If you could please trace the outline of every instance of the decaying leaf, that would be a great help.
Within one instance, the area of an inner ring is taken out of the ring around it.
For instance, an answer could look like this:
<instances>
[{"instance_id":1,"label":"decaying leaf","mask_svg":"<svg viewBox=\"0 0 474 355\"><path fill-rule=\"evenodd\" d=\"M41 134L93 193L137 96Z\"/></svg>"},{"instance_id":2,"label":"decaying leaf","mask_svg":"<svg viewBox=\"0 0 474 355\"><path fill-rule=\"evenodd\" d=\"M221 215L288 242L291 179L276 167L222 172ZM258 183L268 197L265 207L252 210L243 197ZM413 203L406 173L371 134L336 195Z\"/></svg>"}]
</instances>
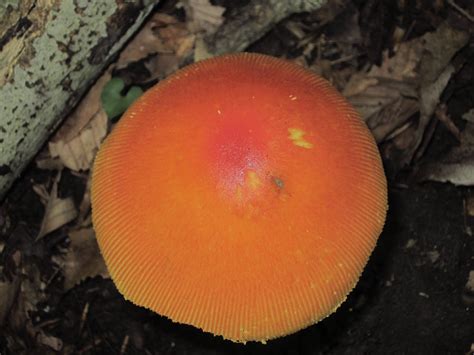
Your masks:
<instances>
[{"instance_id":1,"label":"decaying leaf","mask_svg":"<svg viewBox=\"0 0 474 355\"><path fill-rule=\"evenodd\" d=\"M419 178L422 180L429 180L443 182L450 182L456 185L467 186L474 186L474 122L468 121L460 136L460 145L455 147L439 162L428 164L422 167L419 174ZM469 119L471 113L468 113L462 117L465 117Z\"/></svg>"},{"instance_id":2,"label":"decaying leaf","mask_svg":"<svg viewBox=\"0 0 474 355\"><path fill-rule=\"evenodd\" d=\"M61 140L67 142L77 136L88 124L101 108L101 101L100 96L106 83L110 81L112 68L110 66L106 72L102 75L92 87L81 101L75 110L66 119L57 132L51 139L51 142L56 142Z\"/></svg>"},{"instance_id":3,"label":"decaying leaf","mask_svg":"<svg viewBox=\"0 0 474 355\"><path fill-rule=\"evenodd\" d=\"M184 2L187 13L189 17L188 26L193 33L195 33L203 31L209 34L215 33L219 27L224 21L223 15L225 11L224 7L212 5L209 0L185 0Z\"/></svg>"},{"instance_id":4,"label":"decaying leaf","mask_svg":"<svg viewBox=\"0 0 474 355\"><path fill-rule=\"evenodd\" d=\"M68 141L62 140L49 143L49 149L52 157L59 157L63 164L70 169L74 171L82 171L90 169L94 156L107 132L108 122L107 114L100 109L92 118L88 124L79 133L79 134Z\"/></svg>"},{"instance_id":5,"label":"decaying leaf","mask_svg":"<svg viewBox=\"0 0 474 355\"><path fill-rule=\"evenodd\" d=\"M450 79L457 69L452 62L453 58L458 51L466 45L469 39L469 34L453 28L445 22L438 27L436 31L425 34L423 37L425 44L420 64L419 74L420 72L420 116L415 135L410 146L410 161L422 142L424 133L434 112L439 104L439 99ZM427 144L425 144L422 150L417 153L420 158Z\"/></svg>"},{"instance_id":6,"label":"decaying leaf","mask_svg":"<svg viewBox=\"0 0 474 355\"><path fill-rule=\"evenodd\" d=\"M468 122L474 124L474 108L472 109L469 110L469 111L462 115L462 118Z\"/></svg>"},{"instance_id":7,"label":"decaying leaf","mask_svg":"<svg viewBox=\"0 0 474 355\"><path fill-rule=\"evenodd\" d=\"M49 152L52 158L58 158L62 161L63 165L75 171L86 170L90 168L93 158L97 149L107 132L108 122L106 114L101 108L101 94L105 85L111 78L110 71L110 67L105 74L97 81L72 114L68 117L64 123L48 144Z\"/></svg>"},{"instance_id":8,"label":"decaying leaf","mask_svg":"<svg viewBox=\"0 0 474 355\"><path fill-rule=\"evenodd\" d=\"M39 329L38 330L36 334L36 339L39 343L48 347L52 349L57 352L62 350L63 346L63 344L62 340L56 337L49 335L46 334L43 330Z\"/></svg>"},{"instance_id":9,"label":"decaying leaf","mask_svg":"<svg viewBox=\"0 0 474 355\"><path fill-rule=\"evenodd\" d=\"M120 68L124 67L131 63L138 61L156 53L163 54L174 53L174 47L168 42L159 36L159 30L171 26L176 26L180 23L175 17L160 13L155 13L153 16L133 39L124 49L121 53L117 63L117 67ZM182 25L181 27L185 29Z\"/></svg>"},{"instance_id":10,"label":"decaying leaf","mask_svg":"<svg viewBox=\"0 0 474 355\"><path fill-rule=\"evenodd\" d=\"M357 109L372 131L378 143L383 141L399 128L415 113L420 109L417 99L416 69L419 63L423 44L420 38L400 44L396 49L393 57L388 57L388 52L384 52L384 59L380 67L374 66L366 73L360 72L352 76L343 93Z\"/></svg>"},{"instance_id":11,"label":"decaying leaf","mask_svg":"<svg viewBox=\"0 0 474 355\"><path fill-rule=\"evenodd\" d=\"M150 74L147 80L153 80L162 78L177 70L182 60L191 54L196 38L195 34L191 33L185 22L180 22L177 18L166 14L156 13L140 32L127 46L122 52L117 63L117 68L125 68L128 64L145 59L144 64Z\"/></svg>"},{"instance_id":12,"label":"decaying leaf","mask_svg":"<svg viewBox=\"0 0 474 355\"><path fill-rule=\"evenodd\" d=\"M343 92L359 111L373 132L378 142L391 140L391 144L384 151L398 168L412 161L423 140L427 126L439 103L439 99L456 68L451 62L455 54L466 44L469 37L467 33L453 29L446 24L442 24L435 32L428 33L421 37L401 44L395 48L395 55L391 58L385 53L381 67L373 67L366 73L358 73L353 76ZM419 110L420 114L416 121L410 120ZM417 155L422 155L422 149ZM448 41L448 48L444 49Z\"/></svg>"},{"instance_id":13,"label":"decaying leaf","mask_svg":"<svg viewBox=\"0 0 474 355\"><path fill-rule=\"evenodd\" d=\"M38 232L37 240L43 237L49 233L74 220L77 216L77 210L71 197L63 199L58 197L58 184L60 173L58 176L53 183L53 185L46 205L45 212L39 233Z\"/></svg>"},{"instance_id":14,"label":"decaying leaf","mask_svg":"<svg viewBox=\"0 0 474 355\"><path fill-rule=\"evenodd\" d=\"M101 276L105 278L110 277L98 247L94 232L92 228L83 228L81 229L72 231L69 233L70 243L69 250L66 255L57 260L57 263L63 268L64 276L64 286L65 290L68 290L88 277Z\"/></svg>"}]
</instances>

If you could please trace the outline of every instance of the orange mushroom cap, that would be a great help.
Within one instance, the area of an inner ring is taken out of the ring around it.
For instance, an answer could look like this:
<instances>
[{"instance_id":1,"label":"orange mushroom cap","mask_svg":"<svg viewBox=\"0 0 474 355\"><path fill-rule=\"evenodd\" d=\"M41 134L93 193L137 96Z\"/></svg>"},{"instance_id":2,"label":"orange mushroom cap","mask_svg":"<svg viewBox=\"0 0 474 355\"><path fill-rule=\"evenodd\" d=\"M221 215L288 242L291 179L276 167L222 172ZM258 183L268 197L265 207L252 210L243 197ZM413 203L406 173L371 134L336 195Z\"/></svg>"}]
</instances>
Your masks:
<instances>
[{"instance_id":1,"label":"orange mushroom cap","mask_svg":"<svg viewBox=\"0 0 474 355\"><path fill-rule=\"evenodd\" d=\"M381 160L373 137L350 104L326 81L308 70L286 61L258 54L234 54L215 58L188 66L152 88L133 104L101 147L95 162L92 181L93 220L99 245L111 275L119 291L128 299L180 323L185 323L234 341L263 341L291 333L317 322L332 313L345 299L356 283L383 227L387 205L387 188Z\"/></svg>"}]
</instances>

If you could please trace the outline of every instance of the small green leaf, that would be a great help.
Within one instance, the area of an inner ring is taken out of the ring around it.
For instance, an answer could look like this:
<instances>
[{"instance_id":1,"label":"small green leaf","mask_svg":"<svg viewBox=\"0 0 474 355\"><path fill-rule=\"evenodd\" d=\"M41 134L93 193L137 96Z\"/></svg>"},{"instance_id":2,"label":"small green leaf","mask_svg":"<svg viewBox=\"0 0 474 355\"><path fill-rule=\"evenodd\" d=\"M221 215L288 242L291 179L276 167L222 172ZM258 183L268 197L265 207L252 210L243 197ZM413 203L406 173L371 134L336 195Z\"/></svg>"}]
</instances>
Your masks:
<instances>
[{"instance_id":1,"label":"small green leaf","mask_svg":"<svg viewBox=\"0 0 474 355\"><path fill-rule=\"evenodd\" d=\"M101 96L102 105L107 115L111 120L122 114L138 97L142 95L143 91L140 87L136 86L131 87L128 91L124 97L121 93L125 86L124 81L120 78L112 78L104 87Z\"/></svg>"}]
</instances>

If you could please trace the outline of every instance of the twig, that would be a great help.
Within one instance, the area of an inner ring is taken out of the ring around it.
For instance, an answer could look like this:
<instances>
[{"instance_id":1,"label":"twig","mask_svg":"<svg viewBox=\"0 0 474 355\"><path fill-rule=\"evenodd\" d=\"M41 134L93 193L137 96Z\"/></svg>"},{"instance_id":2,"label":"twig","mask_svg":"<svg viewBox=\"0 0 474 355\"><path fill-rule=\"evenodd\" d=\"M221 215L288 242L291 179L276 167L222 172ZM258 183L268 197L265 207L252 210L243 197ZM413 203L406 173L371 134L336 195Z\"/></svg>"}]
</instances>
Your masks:
<instances>
[{"instance_id":1,"label":"twig","mask_svg":"<svg viewBox=\"0 0 474 355\"><path fill-rule=\"evenodd\" d=\"M354 53L356 54L352 54L341 57L335 60L330 61L331 66L335 66L335 65L347 62L352 60L362 55L360 54L362 53Z\"/></svg>"},{"instance_id":2,"label":"twig","mask_svg":"<svg viewBox=\"0 0 474 355\"><path fill-rule=\"evenodd\" d=\"M458 128L447 113L447 108L446 104L440 104L437 108L435 112L435 115L438 120L443 123L446 128L453 134L458 141L461 141L461 134Z\"/></svg>"},{"instance_id":3,"label":"twig","mask_svg":"<svg viewBox=\"0 0 474 355\"><path fill-rule=\"evenodd\" d=\"M121 355L125 354L128 346L129 340L130 339L129 335L126 335L123 340L120 351L120 355Z\"/></svg>"},{"instance_id":4,"label":"twig","mask_svg":"<svg viewBox=\"0 0 474 355\"><path fill-rule=\"evenodd\" d=\"M81 317L80 325L79 330L79 334L81 334L85 323L88 315L89 307L90 306L89 302L87 302L84 307L83 310Z\"/></svg>"},{"instance_id":5,"label":"twig","mask_svg":"<svg viewBox=\"0 0 474 355\"><path fill-rule=\"evenodd\" d=\"M461 14L466 17L469 21L474 22L474 16L461 7L453 0L447 0L448 4L452 6L455 9Z\"/></svg>"},{"instance_id":6,"label":"twig","mask_svg":"<svg viewBox=\"0 0 474 355\"><path fill-rule=\"evenodd\" d=\"M409 120L406 122L401 126L392 131L389 135L384 138L384 141L388 141L396 137L401 134L409 128L414 124L412 120Z\"/></svg>"}]
</instances>

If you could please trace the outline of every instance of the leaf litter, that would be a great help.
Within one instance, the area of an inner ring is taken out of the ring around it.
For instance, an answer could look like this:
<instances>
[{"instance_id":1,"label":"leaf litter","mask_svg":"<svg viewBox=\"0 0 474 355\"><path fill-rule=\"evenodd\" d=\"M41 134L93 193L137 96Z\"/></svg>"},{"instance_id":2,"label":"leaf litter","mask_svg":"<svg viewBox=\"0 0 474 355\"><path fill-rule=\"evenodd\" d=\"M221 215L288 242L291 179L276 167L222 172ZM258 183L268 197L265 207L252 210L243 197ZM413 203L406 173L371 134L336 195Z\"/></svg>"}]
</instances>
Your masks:
<instances>
[{"instance_id":1,"label":"leaf litter","mask_svg":"<svg viewBox=\"0 0 474 355\"><path fill-rule=\"evenodd\" d=\"M75 344L68 343L50 331L56 325L54 319L42 323L32 318L33 314L46 314L42 307L53 287L60 295L72 291L87 280L110 277L98 249L90 217L90 172L94 156L113 123L108 119L120 115L133 100L126 99L127 90L135 87L135 93L166 77L191 59L198 60L210 55L201 45L203 36L214 33L225 24L226 7L213 5L209 0L186 0L169 13L155 12L141 30L122 51L117 61L110 66L50 140L47 148L35 159L39 170L48 172L51 176L43 182L31 184L34 195L45 205L45 212L34 239L43 248L54 250L45 253L50 268L46 272L19 249L12 252L16 273L0 279L0 324L8 322L11 329L26 329L32 341L53 351L73 352L78 349ZM292 56L287 53L272 53L295 61L324 76L340 89L359 111L380 145L384 159L394 167L395 174L412 165L418 179L439 181L468 186L474 186L474 111L472 107L462 115L462 126L446 111L444 94L453 77L467 61L460 53L468 44L470 33L456 28L442 20L435 29L409 39L410 35L399 27L392 32L393 47L380 46L380 62L369 60L373 49L364 48L367 37L360 25L362 13L350 2L341 0L332 3L320 11L287 19L276 26L277 38L295 52ZM459 140L459 145L453 147L440 160L420 164L434 133L433 125L439 121ZM63 170L73 171L84 186L77 197L70 190L68 196L63 196L60 188ZM131 73L136 66L143 68L145 75L136 80L133 75L121 77L115 74ZM431 249L425 255L434 264L440 257L440 251ZM90 311L89 302L82 309L81 332ZM7 339L18 348L27 346L10 334ZM85 345L80 349L93 349L101 343L100 339ZM129 346L128 334L121 342L124 354ZM184 22L177 13L183 9L187 18ZM107 86L115 82L114 91L107 93ZM471 286L472 278L470 274L466 285Z\"/></svg>"}]
</instances>

